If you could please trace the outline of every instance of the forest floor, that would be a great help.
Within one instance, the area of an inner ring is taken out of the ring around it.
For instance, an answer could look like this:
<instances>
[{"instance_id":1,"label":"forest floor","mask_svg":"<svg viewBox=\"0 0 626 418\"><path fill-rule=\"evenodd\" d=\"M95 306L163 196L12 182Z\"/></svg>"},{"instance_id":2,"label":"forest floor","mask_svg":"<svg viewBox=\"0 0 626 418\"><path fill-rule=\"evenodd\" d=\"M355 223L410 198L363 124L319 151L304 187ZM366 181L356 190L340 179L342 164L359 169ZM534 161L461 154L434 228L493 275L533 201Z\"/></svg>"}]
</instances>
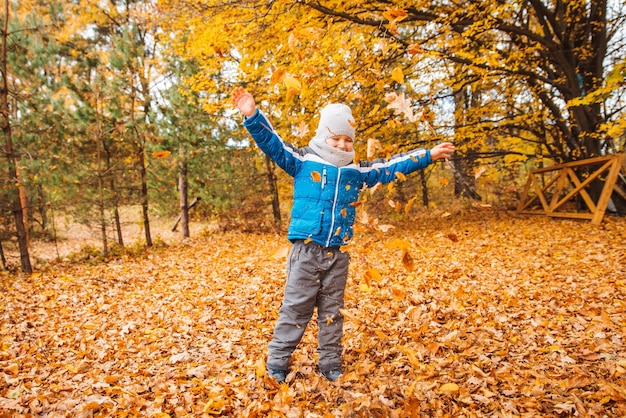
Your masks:
<instances>
[{"instance_id":1,"label":"forest floor","mask_svg":"<svg viewBox=\"0 0 626 418\"><path fill-rule=\"evenodd\" d=\"M360 227L348 249L352 258L344 311L344 374L337 383L327 382L316 370L316 328L312 322L294 355L286 384L277 385L265 374L266 349L282 298L288 242L279 234L247 234L198 226L189 239L163 237L163 245L133 254L123 254L107 262L47 261L39 254L41 268L31 275L0 272L0 416L93 417L125 416L358 417L626 417L626 218L609 217L598 227L587 222L476 211L468 213L419 213L412 222Z\"/></svg>"}]
</instances>

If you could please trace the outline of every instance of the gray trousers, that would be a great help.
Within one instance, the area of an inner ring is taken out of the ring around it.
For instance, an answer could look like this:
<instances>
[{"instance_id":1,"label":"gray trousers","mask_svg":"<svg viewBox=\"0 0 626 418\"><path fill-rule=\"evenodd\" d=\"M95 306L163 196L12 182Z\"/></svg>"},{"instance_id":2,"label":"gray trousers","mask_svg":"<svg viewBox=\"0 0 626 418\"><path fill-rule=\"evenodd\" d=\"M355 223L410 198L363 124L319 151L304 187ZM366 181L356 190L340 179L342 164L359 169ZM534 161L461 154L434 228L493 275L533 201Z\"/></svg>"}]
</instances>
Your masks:
<instances>
[{"instance_id":1,"label":"gray trousers","mask_svg":"<svg viewBox=\"0 0 626 418\"><path fill-rule=\"evenodd\" d=\"M312 242L306 244L301 241L295 241L290 251L287 266L288 275L282 304L272 339L268 346L268 359L266 364L268 369L276 369L287 370L292 354L301 340L307 325L313 314L316 306L318 310L318 339L319 369L323 372L337 369L341 370L343 316L340 312L344 305L344 295L350 259L349 254L342 252L337 248L326 248Z\"/></svg>"}]
</instances>

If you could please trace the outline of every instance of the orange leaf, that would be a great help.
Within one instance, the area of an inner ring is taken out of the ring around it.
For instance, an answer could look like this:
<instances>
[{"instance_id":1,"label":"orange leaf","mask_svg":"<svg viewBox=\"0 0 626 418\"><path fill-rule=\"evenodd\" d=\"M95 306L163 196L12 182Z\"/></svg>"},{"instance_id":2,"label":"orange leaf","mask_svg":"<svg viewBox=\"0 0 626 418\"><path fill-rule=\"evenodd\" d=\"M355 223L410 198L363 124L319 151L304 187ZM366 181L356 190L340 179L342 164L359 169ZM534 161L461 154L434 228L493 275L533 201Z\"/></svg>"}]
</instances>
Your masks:
<instances>
[{"instance_id":1,"label":"orange leaf","mask_svg":"<svg viewBox=\"0 0 626 418\"><path fill-rule=\"evenodd\" d=\"M382 277L380 273L377 269L373 268L371 268L365 273L365 277L368 279L370 279L378 282L378 281L382 280Z\"/></svg>"},{"instance_id":2,"label":"orange leaf","mask_svg":"<svg viewBox=\"0 0 626 418\"><path fill-rule=\"evenodd\" d=\"M405 207L405 213L409 213L410 210L416 200L415 196L414 198L411 198L407 203Z\"/></svg>"},{"instance_id":3,"label":"orange leaf","mask_svg":"<svg viewBox=\"0 0 626 418\"><path fill-rule=\"evenodd\" d=\"M411 244L409 241L404 240L397 238L396 238L385 244L386 249L387 248L393 248L406 249L410 248Z\"/></svg>"},{"instance_id":4,"label":"orange leaf","mask_svg":"<svg viewBox=\"0 0 626 418\"><path fill-rule=\"evenodd\" d=\"M286 73L285 70L277 70L272 73L272 75L270 81L270 87L272 87L276 84L284 79Z\"/></svg>"},{"instance_id":5,"label":"orange leaf","mask_svg":"<svg viewBox=\"0 0 626 418\"><path fill-rule=\"evenodd\" d=\"M319 172L315 171L311 172L311 178L312 178L314 182L320 182L321 180L321 174Z\"/></svg>"},{"instance_id":6,"label":"orange leaf","mask_svg":"<svg viewBox=\"0 0 626 418\"><path fill-rule=\"evenodd\" d=\"M403 9L390 9L383 13L383 17L384 17L392 24L394 24L406 18L408 15L407 11Z\"/></svg>"},{"instance_id":7,"label":"orange leaf","mask_svg":"<svg viewBox=\"0 0 626 418\"><path fill-rule=\"evenodd\" d=\"M403 255L402 260L403 265L407 271L412 272L410 271L414 271L415 266L414 265L414 261L412 257L409 253L408 250L405 250Z\"/></svg>"},{"instance_id":8,"label":"orange leaf","mask_svg":"<svg viewBox=\"0 0 626 418\"><path fill-rule=\"evenodd\" d=\"M400 172L395 172L395 175L398 180L402 181L406 181L407 178L406 177L404 173Z\"/></svg>"},{"instance_id":9,"label":"orange leaf","mask_svg":"<svg viewBox=\"0 0 626 418\"><path fill-rule=\"evenodd\" d=\"M171 152L169 151L156 151L152 153L152 157L155 158L165 158L171 155Z\"/></svg>"},{"instance_id":10,"label":"orange leaf","mask_svg":"<svg viewBox=\"0 0 626 418\"><path fill-rule=\"evenodd\" d=\"M417 55L423 54L424 53L424 49L418 44L410 44L407 48L407 53L412 56Z\"/></svg>"}]
</instances>

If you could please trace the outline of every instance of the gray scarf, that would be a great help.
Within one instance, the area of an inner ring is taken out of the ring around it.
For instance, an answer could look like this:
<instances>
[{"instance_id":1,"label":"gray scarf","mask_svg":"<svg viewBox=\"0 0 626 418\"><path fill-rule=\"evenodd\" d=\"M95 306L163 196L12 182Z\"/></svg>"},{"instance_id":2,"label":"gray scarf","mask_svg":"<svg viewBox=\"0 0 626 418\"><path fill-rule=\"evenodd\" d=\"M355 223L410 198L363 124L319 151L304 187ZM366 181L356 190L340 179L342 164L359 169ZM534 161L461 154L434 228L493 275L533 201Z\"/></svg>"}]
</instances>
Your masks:
<instances>
[{"instance_id":1,"label":"gray scarf","mask_svg":"<svg viewBox=\"0 0 626 418\"><path fill-rule=\"evenodd\" d=\"M334 147L326 143L325 139L316 135L309 143L309 147L320 157L334 166L341 167L348 165L354 161L355 154L354 150L348 152Z\"/></svg>"}]
</instances>

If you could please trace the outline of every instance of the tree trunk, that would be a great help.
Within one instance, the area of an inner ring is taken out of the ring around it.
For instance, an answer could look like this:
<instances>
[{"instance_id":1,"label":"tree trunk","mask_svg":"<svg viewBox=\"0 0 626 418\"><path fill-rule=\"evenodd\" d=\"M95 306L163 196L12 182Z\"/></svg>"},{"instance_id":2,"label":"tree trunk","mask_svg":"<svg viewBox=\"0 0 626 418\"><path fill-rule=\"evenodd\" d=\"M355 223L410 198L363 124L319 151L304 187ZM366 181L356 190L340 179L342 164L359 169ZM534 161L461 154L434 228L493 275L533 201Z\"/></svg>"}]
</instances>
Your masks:
<instances>
[{"instance_id":1,"label":"tree trunk","mask_svg":"<svg viewBox=\"0 0 626 418\"><path fill-rule=\"evenodd\" d=\"M29 216L28 201L25 187L21 170L19 164L16 159L16 173L18 188L19 199L23 214L24 228L26 236L26 245L30 247L30 227Z\"/></svg>"},{"instance_id":2,"label":"tree trunk","mask_svg":"<svg viewBox=\"0 0 626 418\"><path fill-rule=\"evenodd\" d=\"M37 192L38 206L39 214L41 218L41 227L43 232L46 233L48 232L48 222L46 206L44 190L40 183L37 187Z\"/></svg>"},{"instance_id":3,"label":"tree trunk","mask_svg":"<svg viewBox=\"0 0 626 418\"><path fill-rule=\"evenodd\" d=\"M7 44L9 12L9 0L4 0L4 19L1 36L0 55L0 126L3 132L5 140L5 151L8 164L8 177L10 182L17 182L17 164L13 149L9 107L8 102L7 61ZM26 232L24 222L23 210L20 201L19 191L17 187L11 187L9 192L13 214L14 216L19 248L21 265L22 271L26 273L32 273L32 267L30 261Z\"/></svg>"},{"instance_id":4,"label":"tree trunk","mask_svg":"<svg viewBox=\"0 0 626 418\"><path fill-rule=\"evenodd\" d=\"M474 165L471 158L467 156L464 160L458 159L454 162L454 177L455 181L454 186L455 197L465 197L480 201L482 198L476 191L476 182L472 170Z\"/></svg>"},{"instance_id":5,"label":"tree trunk","mask_svg":"<svg viewBox=\"0 0 626 418\"><path fill-rule=\"evenodd\" d=\"M139 168L141 180L141 200L143 221L145 232L146 244L149 248L153 245L151 235L149 217L149 202L147 180L147 172L145 162L145 147L143 144L139 154Z\"/></svg>"},{"instance_id":6,"label":"tree trunk","mask_svg":"<svg viewBox=\"0 0 626 418\"><path fill-rule=\"evenodd\" d=\"M274 219L276 225L281 225L281 220L280 207L278 191L277 182L276 176L274 172L274 164L267 154L265 158L266 162L268 183L270 188L270 193L272 197L272 207Z\"/></svg>"},{"instance_id":7,"label":"tree trunk","mask_svg":"<svg viewBox=\"0 0 626 418\"><path fill-rule=\"evenodd\" d=\"M2 266L4 270L7 270L8 268L2 244L2 242L0 239L0 261L2 262Z\"/></svg>"},{"instance_id":8,"label":"tree trunk","mask_svg":"<svg viewBox=\"0 0 626 418\"><path fill-rule=\"evenodd\" d=\"M183 237L190 237L189 228L189 216L188 193L188 167L187 163L183 158L179 163L179 179L178 183L180 202L181 233Z\"/></svg>"},{"instance_id":9,"label":"tree trunk","mask_svg":"<svg viewBox=\"0 0 626 418\"><path fill-rule=\"evenodd\" d=\"M105 141L103 141L104 148L106 153L106 162L107 172L109 176L109 186L113 201L113 212L114 220L117 236L118 244L122 247L124 247L124 243L121 225L119 210L119 197L116 190L115 182L115 178L112 174L111 152Z\"/></svg>"},{"instance_id":10,"label":"tree trunk","mask_svg":"<svg viewBox=\"0 0 626 418\"><path fill-rule=\"evenodd\" d=\"M101 169L102 158L101 143L102 139L100 133L99 124L99 120L97 120L98 126L96 130L96 140L98 145L97 152L97 167L98 189L98 210L102 243L102 249L104 257L108 257L108 241L106 229L107 225L106 219L105 204L104 175Z\"/></svg>"}]
</instances>

